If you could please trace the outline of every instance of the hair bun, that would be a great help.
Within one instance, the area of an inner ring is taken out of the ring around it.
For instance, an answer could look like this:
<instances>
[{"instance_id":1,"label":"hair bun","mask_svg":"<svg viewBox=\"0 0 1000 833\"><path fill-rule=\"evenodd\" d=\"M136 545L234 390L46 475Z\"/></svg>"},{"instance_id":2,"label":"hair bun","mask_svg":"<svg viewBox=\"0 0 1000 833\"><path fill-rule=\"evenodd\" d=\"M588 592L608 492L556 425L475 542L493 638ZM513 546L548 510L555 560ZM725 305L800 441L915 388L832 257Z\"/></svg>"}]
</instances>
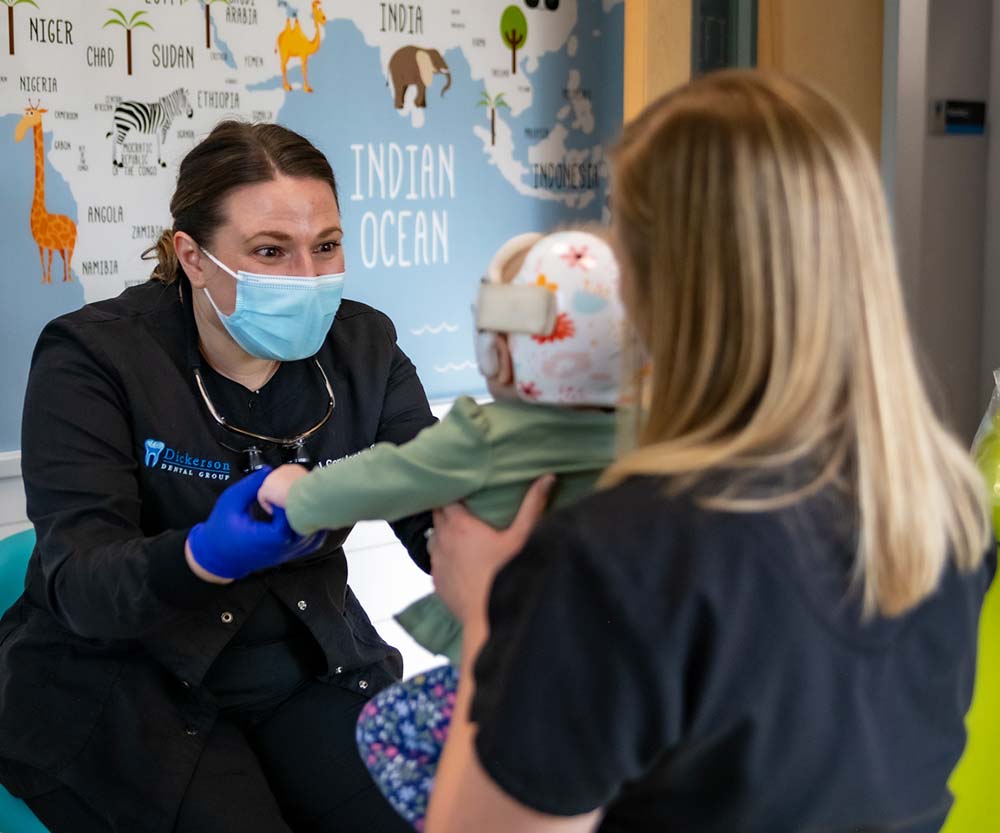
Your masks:
<instances>
[{"instance_id":1,"label":"hair bun","mask_svg":"<svg viewBox=\"0 0 1000 833\"><path fill-rule=\"evenodd\" d=\"M172 284L177 278L179 263L173 243L174 228L166 228L161 233L155 244L142 252L141 256L143 260L156 260L157 264L153 269L150 275L151 279L157 280L165 284Z\"/></svg>"}]
</instances>

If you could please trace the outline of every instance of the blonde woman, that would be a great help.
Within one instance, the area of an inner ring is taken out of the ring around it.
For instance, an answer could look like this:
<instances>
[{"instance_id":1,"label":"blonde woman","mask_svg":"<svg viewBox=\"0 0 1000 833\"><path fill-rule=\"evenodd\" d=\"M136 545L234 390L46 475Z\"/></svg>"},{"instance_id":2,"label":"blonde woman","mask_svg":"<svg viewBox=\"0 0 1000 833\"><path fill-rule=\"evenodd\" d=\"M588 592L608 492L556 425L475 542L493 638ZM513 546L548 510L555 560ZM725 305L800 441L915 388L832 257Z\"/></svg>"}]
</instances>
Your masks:
<instances>
[{"instance_id":1,"label":"blonde woman","mask_svg":"<svg viewBox=\"0 0 1000 833\"><path fill-rule=\"evenodd\" d=\"M794 81L750 72L727 72L703 78L657 101L626 129L615 154L614 222L623 272L623 297L651 372L644 379L634 447L606 472L604 491L544 520L525 543L547 485L536 484L511 529L495 533L456 505L437 512L430 552L438 590L465 625L459 701L429 807L426 833L574 833L578 831L884 831L924 833L939 830L952 802L945 783L964 746L963 717L971 698L979 605L995 569L981 484L962 448L934 416L918 375L903 308L884 202L872 157L850 119L822 95Z\"/></svg>"}]
</instances>

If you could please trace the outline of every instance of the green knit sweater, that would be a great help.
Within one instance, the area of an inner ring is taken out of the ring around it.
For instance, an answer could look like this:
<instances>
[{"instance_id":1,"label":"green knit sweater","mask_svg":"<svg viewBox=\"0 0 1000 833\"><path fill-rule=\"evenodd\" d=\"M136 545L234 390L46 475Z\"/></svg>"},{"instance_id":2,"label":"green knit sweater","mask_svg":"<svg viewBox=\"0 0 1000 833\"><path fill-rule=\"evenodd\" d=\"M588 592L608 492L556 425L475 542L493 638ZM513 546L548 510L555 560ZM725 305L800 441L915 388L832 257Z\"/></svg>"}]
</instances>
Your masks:
<instances>
[{"instance_id":1,"label":"green knit sweater","mask_svg":"<svg viewBox=\"0 0 1000 833\"><path fill-rule=\"evenodd\" d=\"M468 397L460 397L444 419L401 446L384 443L310 473L291 486L286 509L289 522L299 534L346 527L362 520L393 520L461 500L478 517L497 528L509 526L529 486L538 477L549 472L558 475L549 508L570 504L591 491L599 474L613 459L615 444L615 413L500 400L483 406ZM442 653L457 663L460 647L460 627L442 602L433 594L417 601L395 617L415 640L433 653Z\"/></svg>"}]
</instances>

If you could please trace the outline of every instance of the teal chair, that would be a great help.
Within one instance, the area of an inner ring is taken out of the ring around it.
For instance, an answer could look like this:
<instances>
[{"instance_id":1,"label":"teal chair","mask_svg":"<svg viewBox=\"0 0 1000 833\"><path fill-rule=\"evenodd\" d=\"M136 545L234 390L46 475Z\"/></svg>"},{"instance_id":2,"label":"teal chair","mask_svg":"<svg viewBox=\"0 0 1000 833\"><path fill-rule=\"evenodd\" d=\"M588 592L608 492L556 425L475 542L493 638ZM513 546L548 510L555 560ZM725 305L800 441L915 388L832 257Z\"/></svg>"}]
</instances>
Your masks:
<instances>
[{"instance_id":1,"label":"teal chair","mask_svg":"<svg viewBox=\"0 0 1000 833\"><path fill-rule=\"evenodd\" d=\"M33 528L0 540L0 611L4 611L22 594L26 567L35 543L35 534ZM24 803L11 795L0 786L0 832L5 833L48 833L47 829L42 825Z\"/></svg>"}]
</instances>

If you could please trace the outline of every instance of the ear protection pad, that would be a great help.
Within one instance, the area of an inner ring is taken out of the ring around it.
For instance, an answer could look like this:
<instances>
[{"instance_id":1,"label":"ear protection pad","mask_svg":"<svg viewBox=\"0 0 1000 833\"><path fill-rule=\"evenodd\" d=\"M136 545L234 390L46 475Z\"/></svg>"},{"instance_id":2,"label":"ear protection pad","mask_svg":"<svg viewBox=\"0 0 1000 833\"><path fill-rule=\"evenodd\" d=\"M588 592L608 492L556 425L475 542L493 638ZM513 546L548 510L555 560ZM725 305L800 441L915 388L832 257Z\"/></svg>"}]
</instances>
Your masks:
<instances>
[{"instance_id":1,"label":"ear protection pad","mask_svg":"<svg viewBox=\"0 0 1000 833\"><path fill-rule=\"evenodd\" d=\"M528 232L516 236L505 242L491 259L484 280L488 284L500 284L502 268L509 261L513 254L531 246L543 237L538 232ZM495 333L487 330L475 330L475 350L477 363L481 372L485 378L490 379L496 376L500 369L500 359Z\"/></svg>"},{"instance_id":2,"label":"ear protection pad","mask_svg":"<svg viewBox=\"0 0 1000 833\"><path fill-rule=\"evenodd\" d=\"M499 351L496 341L496 334L489 331L477 331L475 338L475 348L476 358L480 371L486 379L491 379L498 374L500 367Z\"/></svg>"}]
</instances>

